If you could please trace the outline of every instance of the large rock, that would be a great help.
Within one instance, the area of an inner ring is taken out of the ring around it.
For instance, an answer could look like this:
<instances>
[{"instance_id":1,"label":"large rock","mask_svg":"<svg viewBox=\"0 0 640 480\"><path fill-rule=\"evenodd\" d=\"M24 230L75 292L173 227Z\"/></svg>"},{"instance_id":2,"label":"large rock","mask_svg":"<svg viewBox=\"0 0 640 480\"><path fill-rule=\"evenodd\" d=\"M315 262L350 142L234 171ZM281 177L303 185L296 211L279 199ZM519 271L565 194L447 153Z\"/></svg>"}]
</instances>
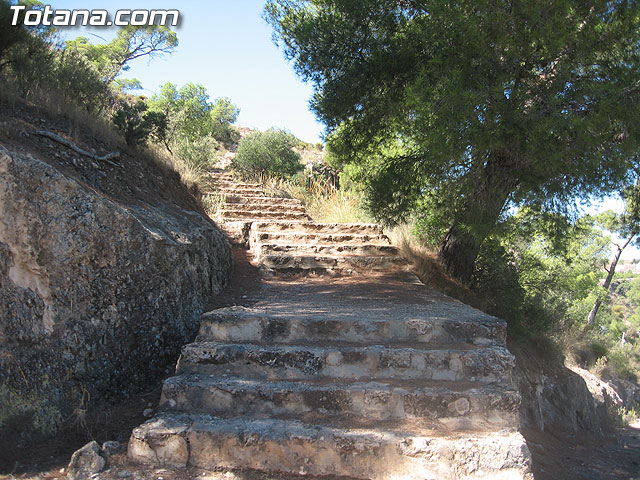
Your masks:
<instances>
[{"instance_id":1,"label":"large rock","mask_svg":"<svg viewBox=\"0 0 640 480\"><path fill-rule=\"evenodd\" d=\"M152 205L139 200L127 203L114 199L29 155L10 152L0 145L0 429L18 421L23 431L29 431L28 424L42 433L50 433L77 408L85 408L88 401L126 394L144 385L175 362L182 344L189 342L197 332L200 316L210 298L225 286L232 266L230 247L225 236L213 223L196 212L184 210L167 202Z\"/></svg>"},{"instance_id":2,"label":"large rock","mask_svg":"<svg viewBox=\"0 0 640 480\"><path fill-rule=\"evenodd\" d=\"M100 455L100 448L96 441L92 441L80 449L73 453L69 464L67 468L67 476L68 480L88 480L95 474L103 471L105 467L106 463L105 459Z\"/></svg>"}]
</instances>

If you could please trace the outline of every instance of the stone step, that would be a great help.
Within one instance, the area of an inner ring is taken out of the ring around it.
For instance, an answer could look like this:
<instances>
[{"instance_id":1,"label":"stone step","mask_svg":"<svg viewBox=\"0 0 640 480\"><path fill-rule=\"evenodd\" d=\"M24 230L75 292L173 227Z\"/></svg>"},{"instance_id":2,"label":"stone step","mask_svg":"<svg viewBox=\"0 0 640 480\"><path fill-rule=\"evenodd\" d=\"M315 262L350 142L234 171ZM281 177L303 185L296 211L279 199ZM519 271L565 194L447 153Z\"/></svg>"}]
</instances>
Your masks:
<instances>
[{"instance_id":1,"label":"stone step","mask_svg":"<svg viewBox=\"0 0 640 480\"><path fill-rule=\"evenodd\" d=\"M255 237L251 240L257 243L282 244L296 244L300 243L307 244L331 244L335 243L342 244L360 244L383 245L390 245L390 240L386 235L380 234L360 234L348 233L344 234L336 233L332 234L322 233L279 232L256 232Z\"/></svg>"},{"instance_id":2,"label":"stone step","mask_svg":"<svg viewBox=\"0 0 640 480\"><path fill-rule=\"evenodd\" d=\"M223 193L218 191L218 194L222 196L225 200L231 203L236 199L240 198L247 199L271 199L282 198L280 197L276 197L270 196L263 192L255 193L233 193L235 192Z\"/></svg>"},{"instance_id":3,"label":"stone step","mask_svg":"<svg viewBox=\"0 0 640 480\"><path fill-rule=\"evenodd\" d=\"M353 478L383 480L468 479L481 480L530 479L530 455L523 437L515 431L507 430L501 432L462 434L454 436L420 436L399 432L364 429L349 429L325 427L286 420L249 417L222 419L205 415L176 414L165 412L135 429L129 442L128 457L132 461L157 467L182 468L189 466L204 469L249 469L303 475L347 476Z\"/></svg>"},{"instance_id":4,"label":"stone step","mask_svg":"<svg viewBox=\"0 0 640 480\"><path fill-rule=\"evenodd\" d=\"M378 256L348 255L338 256L275 254L268 254L261 257L259 262L260 266L277 274L295 274L310 271L319 272L350 273L354 271L363 272L367 271L374 272L390 272L406 266L408 262L401 256Z\"/></svg>"},{"instance_id":5,"label":"stone step","mask_svg":"<svg viewBox=\"0 0 640 480\"><path fill-rule=\"evenodd\" d=\"M177 374L200 374L229 375L248 378L289 379L337 378L374 380L387 378L454 381L503 382L509 378L514 359L504 347L494 346L451 345L431 346L429 350L422 346L390 347L380 345L364 346L335 345L327 346L315 346L240 344L209 342L201 342L185 345L178 363Z\"/></svg>"},{"instance_id":6,"label":"stone step","mask_svg":"<svg viewBox=\"0 0 640 480\"><path fill-rule=\"evenodd\" d=\"M243 188L258 189L262 189L262 184L258 183L248 183L239 181L224 179L219 179L214 181L216 188Z\"/></svg>"},{"instance_id":7,"label":"stone step","mask_svg":"<svg viewBox=\"0 0 640 480\"><path fill-rule=\"evenodd\" d=\"M299 213L306 213L305 208L301 205L273 205L254 203L250 201L244 203L234 202L228 202L223 206L223 210L234 211L240 211L253 212L257 214L265 212Z\"/></svg>"},{"instance_id":8,"label":"stone step","mask_svg":"<svg viewBox=\"0 0 640 480\"><path fill-rule=\"evenodd\" d=\"M299 200L286 198L261 196L253 197L231 196L226 196L226 204L248 204L255 205L278 206L282 206L289 207L287 206L298 207L303 205Z\"/></svg>"},{"instance_id":9,"label":"stone step","mask_svg":"<svg viewBox=\"0 0 640 480\"><path fill-rule=\"evenodd\" d=\"M258 261L265 256L270 255L325 256L333 256L337 257L346 256L352 256L391 257L399 255L397 247L390 245L368 245L364 244L360 245L350 244L315 245L297 244L262 244L252 245L252 252Z\"/></svg>"},{"instance_id":10,"label":"stone step","mask_svg":"<svg viewBox=\"0 0 640 480\"><path fill-rule=\"evenodd\" d=\"M345 234L378 235L383 234L382 227L376 224L348 223L336 224L338 223L330 223L298 222L294 223L286 222L266 222L254 222L252 226L252 232L261 233L280 233L284 232L291 233L296 233Z\"/></svg>"},{"instance_id":11,"label":"stone step","mask_svg":"<svg viewBox=\"0 0 640 480\"><path fill-rule=\"evenodd\" d=\"M392 344L397 342L438 343L444 344L471 343L478 345L503 345L506 340L506 322L491 316L478 313L464 316L459 312L447 315L446 311L438 310L429 316L391 321L386 318L370 320L366 315L327 320L323 312L307 314L295 312L289 317L267 315L244 307L228 307L206 313L202 317L198 341L212 341L241 343L270 342L277 344L300 344L306 342L324 344L343 342L366 345L379 343Z\"/></svg>"},{"instance_id":12,"label":"stone step","mask_svg":"<svg viewBox=\"0 0 640 480\"><path fill-rule=\"evenodd\" d=\"M222 222L221 227L224 232L229 236L232 241L246 246L248 245L249 233L252 221L241 220L220 219Z\"/></svg>"},{"instance_id":13,"label":"stone step","mask_svg":"<svg viewBox=\"0 0 640 480\"><path fill-rule=\"evenodd\" d=\"M232 195L243 195L247 194L256 195L264 195L262 188L256 188L234 187L223 187L216 190L221 195L225 196Z\"/></svg>"},{"instance_id":14,"label":"stone step","mask_svg":"<svg viewBox=\"0 0 640 480\"><path fill-rule=\"evenodd\" d=\"M309 423L355 427L380 427L381 422L387 422L398 428L418 433L428 430L453 431L509 428L518 426L519 394L515 391L477 383L404 381L389 380L374 382L335 383L327 381L308 382L251 380L234 378L223 378L207 375L180 375L165 380L160 405L163 409L193 413L203 413L225 417L237 417L247 413L264 418L296 419Z\"/></svg>"},{"instance_id":15,"label":"stone step","mask_svg":"<svg viewBox=\"0 0 640 480\"><path fill-rule=\"evenodd\" d=\"M306 213L293 211L249 211L241 209L233 209L228 206L221 211L222 218L234 221L238 220L247 219L261 218L262 220L267 219L283 220L304 221L308 221L309 217Z\"/></svg>"},{"instance_id":16,"label":"stone step","mask_svg":"<svg viewBox=\"0 0 640 480\"><path fill-rule=\"evenodd\" d=\"M231 174L225 173L212 173L208 176L214 180L219 181L223 181L232 182L236 181L235 177Z\"/></svg>"}]
</instances>

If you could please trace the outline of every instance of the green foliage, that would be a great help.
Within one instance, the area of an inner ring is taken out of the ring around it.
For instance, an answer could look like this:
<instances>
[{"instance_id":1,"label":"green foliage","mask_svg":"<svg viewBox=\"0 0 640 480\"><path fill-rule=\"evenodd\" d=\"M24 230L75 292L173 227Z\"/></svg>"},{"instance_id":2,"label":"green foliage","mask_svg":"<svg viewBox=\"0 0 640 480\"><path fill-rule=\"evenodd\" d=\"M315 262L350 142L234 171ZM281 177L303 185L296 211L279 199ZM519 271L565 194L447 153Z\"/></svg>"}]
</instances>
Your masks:
<instances>
[{"instance_id":1,"label":"green foliage","mask_svg":"<svg viewBox=\"0 0 640 480\"><path fill-rule=\"evenodd\" d=\"M10 8L10 2L6 0L0 0L0 60L4 57L5 52L14 45L25 41L28 34L26 29L22 26L22 22L19 22L18 25L12 25L13 13ZM0 62L0 68L4 67L4 63ZM21 16L24 17L24 13L21 12Z\"/></svg>"},{"instance_id":2,"label":"green foliage","mask_svg":"<svg viewBox=\"0 0 640 480\"><path fill-rule=\"evenodd\" d=\"M279 129L271 129L264 132L256 132L246 137L240 141L236 155L232 162L231 166L245 176L271 175L283 177L293 176L303 168L300 162L300 155L292 149L297 145L297 138L287 131Z\"/></svg>"},{"instance_id":3,"label":"green foliage","mask_svg":"<svg viewBox=\"0 0 640 480\"><path fill-rule=\"evenodd\" d=\"M231 125L235 123L240 112L239 108L231 102L229 98L223 97L218 99L213 103L210 114L212 119L212 134L215 139L227 146L231 145L238 142L240 138L239 132Z\"/></svg>"},{"instance_id":4,"label":"green foliage","mask_svg":"<svg viewBox=\"0 0 640 480\"><path fill-rule=\"evenodd\" d=\"M550 328L563 330L583 328L604 274L602 267L609 254L609 238L603 235L589 216L572 223L565 218L550 218L522 208L518 213L502 222L496 232L485 241L479 255L471 286L486 301L491 312L508 320L512 332L522 336L547 332ZM555 228L559 225L566 225L560 241Z\"/></svg>"},{"instance_id":5,"label":"green foliage","mask_svg":"<svg viewBox=\"0 0 640 480\"><path fill-rule=\"evenodd\" d=\"M176 85L168 82L162 86L159 94L153 96L149 101L149 110L161 113L167 118L167 127L161 140L167 147L171 151L182 157L193 166L203 167L215 158L218 142L229 144L235 140L237 133L231 123L235 122L240 110L227 98L220 98L211 103L206 88L200 84L188 83L179 89Z\"/></svg>"},{"instance_id":6,"label":"green foliage","mask_svg":"<svg viewBox=\"0 0 640 480\"><path fill-rule=\"evenodd\" d=\"M119 101L115 112L112 117L113 122L116 127L123 135L127 144L131 146L146 144L150 137L160 138L164 137L167 126L166 116L160 112L149 111L146 103L143 98L138 98L134 100L124 98Z\"/></svg>"},{"instance_id":7,"label":"green foliage","mask_svg":"<svg viewBox=\"0 0 640 480\"><path fill-rule=\"evenodd\" d=\"M143 87L140 81L136 79L117 79L110 85L115 92L124 94L143 89Z\"/></svg>"},{"instance_id":8,"label":"green foliage","mask_svg":"<svg viewBox=\"0 0 640 480\"><path fill-rule=\"evenodd\" d=\"M616 190L631 172L631 160L640 145L640 95L635 94L640 77L640 4L636 2L610 2L605 0L545 2L464 0L459 2L418 1L269 0L264 14L274 28L276 38L300 75L316 87L311 106L339 138L341 162L375 162L368 185L370 204L379 217L395 221L424 208L441 210L440 219L449 218L439 254L452 274L466 281L471 276L473 263L484 239L490 236L508 205L536 205L540 211L564 212L576 197L583 198Z\"/></svg>"},{"instance_id":9,"label":"green foliage","mask_svg":"<svg viewBox=\"0 0 640 480\"><path fill-rule=\"evenodd\" d=\"M213 164L216 157L216 152L219 145L217 141L212 136L203 136L190 141L185 141L177 143L174 149L174 153L190 167L196 171L202 171Z\"/></svg>"},{"instance_id":10,"label":"green foliage","mask_svg":"<svg viewBox=\"0 0 640 480\"><path fill-rule=\"evenodd\" d=\"M87 37L78 37L65 43L65 50L73 51L82 56L94 67L104 82L108 84L112 83L121 72L128 70L128 63L132 60L146 56L152 58L166 54L173 53L178 44L177 34L166 27L154 25L150 26L138 26L128 25L120 29L116 37L110 43L93 45Z\"/></svg>"}]
</instances>

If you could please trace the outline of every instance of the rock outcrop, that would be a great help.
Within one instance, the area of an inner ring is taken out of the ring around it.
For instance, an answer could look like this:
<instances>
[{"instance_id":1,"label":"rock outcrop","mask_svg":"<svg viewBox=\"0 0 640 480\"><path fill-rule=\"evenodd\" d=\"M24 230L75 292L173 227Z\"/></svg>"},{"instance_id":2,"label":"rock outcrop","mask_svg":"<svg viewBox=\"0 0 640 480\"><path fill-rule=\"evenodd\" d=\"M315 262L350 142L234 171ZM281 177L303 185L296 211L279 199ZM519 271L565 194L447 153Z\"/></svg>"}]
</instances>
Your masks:
<instances>
[{"instance_id":1,"label":"rock outcrop","mask_svg":"<svg viewBox=\"0 0 640 480\"><path fill-rule=\"evenodd\" d=\"M88 402L129 393L154 378L177 358L182 344L192 340L198 329L200 316L211 297L225 286L233 265L229 242L216 225L195 211L188 211L168 202L116 199L30 155L0 147L0 429L19 421L23 431L35 430L45 434L54 432L61 421L86 408Z\"/></svg>"}]
</instances>

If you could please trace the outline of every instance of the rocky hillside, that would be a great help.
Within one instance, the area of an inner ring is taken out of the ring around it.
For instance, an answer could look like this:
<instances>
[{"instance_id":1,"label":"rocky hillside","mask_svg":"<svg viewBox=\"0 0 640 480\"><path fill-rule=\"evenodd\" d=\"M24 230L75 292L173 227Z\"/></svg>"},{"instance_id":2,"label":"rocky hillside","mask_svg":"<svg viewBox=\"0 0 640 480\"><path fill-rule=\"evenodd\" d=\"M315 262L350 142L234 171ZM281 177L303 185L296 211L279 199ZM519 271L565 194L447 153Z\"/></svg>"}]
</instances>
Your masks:
<instances>
[{"instance_id":1,"label":"rocky hillside","mask_svg":"<svg viewBox=\"0 0 640 480\"><path fill-rule=\"evenodd\" d=\"M226 285L232 266L231 250L224 234L205 216L200 205L175 172L142 153L129 150L97 125L47 114L44 109L0 99L0 406L0 436L15 445L26 433L52 434L62 424L99 402L125 396L141 388L175 362L181 345L193 339L206 304ZM47 130L98 156L118 150L120 156L110 160L98 160L33 132Z\"/></svg>"}]
</instances>

